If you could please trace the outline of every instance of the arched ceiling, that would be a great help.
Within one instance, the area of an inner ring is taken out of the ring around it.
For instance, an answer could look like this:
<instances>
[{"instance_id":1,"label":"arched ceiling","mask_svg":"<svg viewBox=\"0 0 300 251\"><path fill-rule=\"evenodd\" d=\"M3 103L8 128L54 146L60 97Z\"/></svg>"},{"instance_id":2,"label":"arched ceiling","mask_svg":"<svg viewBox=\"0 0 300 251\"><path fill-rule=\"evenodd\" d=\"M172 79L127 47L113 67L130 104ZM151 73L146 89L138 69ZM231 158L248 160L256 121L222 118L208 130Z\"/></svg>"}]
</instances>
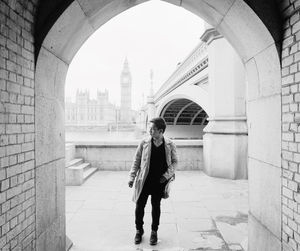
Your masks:
<instances>
[{"instance_id":1,"label":"arched ceiling","mask_svg":"<svg viewBox=\"0 0 300 251\"><path fill-rule=\"evenodd\" d=\"M57 20L60 15L67 9L74 0L50 0L52 1L39 0L38 4L36 20L35 24L35 55L37 59L38 54L44 39L51 28ZM282 21L280 15L277 2L272 0L267 0L263 1L259 0L244 0L254 11L265 25L273 37L274 41L278 44L281 40L281 25ZM104 1L99 1L100 6ZM108 2L112 0L104 0ZM172 1L166 0L168 2ZM83 0L80 2L84 2ZM136 1L137 3L140 1Z\"/></svg>"},{"instance_id":2,"label":"arched ceiling","mask_svg":"<svg viewBox=\"0 0 300 251\"><path fill-rule=\"evenodd\" d=\"M208 123L207 118L208 117L205 111L196 103L188 99L178 99L170 102L166 105L162 111L161 115L165 120L168 125L205 125Z\"/></svg>"}]
</instances>

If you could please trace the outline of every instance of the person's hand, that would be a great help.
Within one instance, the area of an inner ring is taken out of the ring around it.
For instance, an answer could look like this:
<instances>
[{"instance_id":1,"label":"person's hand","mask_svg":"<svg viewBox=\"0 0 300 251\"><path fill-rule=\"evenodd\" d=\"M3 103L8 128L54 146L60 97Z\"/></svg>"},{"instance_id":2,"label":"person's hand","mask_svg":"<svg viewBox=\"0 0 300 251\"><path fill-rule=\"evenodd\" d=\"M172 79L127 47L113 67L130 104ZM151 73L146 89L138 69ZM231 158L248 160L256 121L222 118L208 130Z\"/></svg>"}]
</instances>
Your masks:
<instances>
[{"instance_id":1,"label":"person's hand","mask_svg":"<svg viewBox=\"0 0 300 251\"><path fill-rule=\"evenodd\" d=\"M160 179L160 183L163 183L167 181L167 180L163 175Z\"/></svg>"},{"instance_id":2,"label":"person's hand","mask_svg":"<svg viewBox=\"0 0 300 251\"><path fill-rule=\"evenodd\" d=\"M133 186L134 181L133 183L133 181L129 181L128 184L128 185L131 189Z\"/></svg>"}]
</instances>

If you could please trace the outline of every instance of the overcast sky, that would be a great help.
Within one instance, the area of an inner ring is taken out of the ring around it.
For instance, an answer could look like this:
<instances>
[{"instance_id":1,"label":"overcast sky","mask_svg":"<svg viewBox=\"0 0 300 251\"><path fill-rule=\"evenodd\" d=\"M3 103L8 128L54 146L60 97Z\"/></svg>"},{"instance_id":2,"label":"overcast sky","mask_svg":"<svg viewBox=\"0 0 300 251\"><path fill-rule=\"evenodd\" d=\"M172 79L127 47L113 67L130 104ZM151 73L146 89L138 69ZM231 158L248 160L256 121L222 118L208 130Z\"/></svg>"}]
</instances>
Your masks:
<instances>
[{"instance_id":1,"label":"overcast sky","mask_svg":"<svg viewBox=\"0 0 300 251\"><path fill-rule=\"evenodd\" d=\"M127 56L132 76L133 108L136 109L141 105L143 93L146 99L149 90L150 82L150 70L153 69L154 75L154 92L158 89L176 68L176 65L183 60L200 41L200 37L203 32L203 21L198 17L182 8L157 0L153 0L132 8L120 14L112 19L95 32L85 43L75 56L69 68L66 81L66 97L74 97L77 89L90 89L90 94L92 98L96 96L97 89L102 91L106 88L109 92L109 98L112 103L119 105L120 101L120 76L125 57Z\"/></svg>"}]
</instances>

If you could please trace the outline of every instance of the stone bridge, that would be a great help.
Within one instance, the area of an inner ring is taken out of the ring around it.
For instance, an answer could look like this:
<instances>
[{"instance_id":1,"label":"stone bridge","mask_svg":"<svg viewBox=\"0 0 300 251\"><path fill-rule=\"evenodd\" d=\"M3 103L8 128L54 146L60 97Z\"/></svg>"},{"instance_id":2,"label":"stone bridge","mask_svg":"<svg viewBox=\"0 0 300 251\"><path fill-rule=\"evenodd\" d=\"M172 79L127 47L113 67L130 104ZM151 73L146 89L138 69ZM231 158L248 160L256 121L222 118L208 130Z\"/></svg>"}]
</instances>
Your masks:
<instances>
[{"instance_id":1,"label":"stone bridge","mask_svg":"<svg viewBox=\"0 0 300 251\"><path fill-rule=\"evenodd\" d=\"M205 31L201 37L201 41L195 49L188 55L156 93L148 96L147 104L140 113L140 127L147 131L147 123L153 116L163 116L168 125L166 135L176 139L203 139L204 155L204 166L206 173L212 176L235 179L247 178L247 143L246 92L246 79L244 66L241 59L226 39L222 36L210 25L206 24Z\"/></svg>"}]
</instances>

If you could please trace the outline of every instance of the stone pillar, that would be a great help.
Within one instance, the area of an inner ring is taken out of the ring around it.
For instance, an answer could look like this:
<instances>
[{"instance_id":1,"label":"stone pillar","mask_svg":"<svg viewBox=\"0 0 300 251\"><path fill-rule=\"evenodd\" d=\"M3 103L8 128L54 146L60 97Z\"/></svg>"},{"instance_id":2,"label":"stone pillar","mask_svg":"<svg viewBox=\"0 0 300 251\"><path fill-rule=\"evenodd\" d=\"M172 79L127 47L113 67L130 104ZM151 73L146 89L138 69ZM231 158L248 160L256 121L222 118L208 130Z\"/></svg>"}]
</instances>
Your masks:
<instances>
[{"instance_id":1,"label":"stone pillar","mask_svg":"<svg viewBox=\"0 0 300 251\"><path fill-rule=\"evenodd\" d=\"M156 111L154 99L153 81L153 70L151 70L150 73L150 83L149 96L147 98L147 109L148 121L155 117Z\"/></svg>"},{"instance_id":2,"label":"stone pillar","mask_svg":"<svg viewBox=\"0 0 300 251\"><path fill-rule=\"evenodd\" d=\"M247 134L246 111L246 105L245 96L246 92L245 73L244 67L239 57L229 43L213 28L207 28L201 39L208 43L209 71L209 85L210 113L209 122L204 130L205 134L203 138L204 152L204 165L205 171L209 176L233 179L247 179Z\"/></svg>"},{"instance_id":3,"label":"stone pillar","mask_svg":"<svg viewBox=\"0 0 300 251\"><path fill-rule=\"evenodd\" d=\"M153 96L149 96L147 99L147 109L148 121L149 121L153 118L155 117L155 107L154 98Z\"/></svg>"}]
</instances>

